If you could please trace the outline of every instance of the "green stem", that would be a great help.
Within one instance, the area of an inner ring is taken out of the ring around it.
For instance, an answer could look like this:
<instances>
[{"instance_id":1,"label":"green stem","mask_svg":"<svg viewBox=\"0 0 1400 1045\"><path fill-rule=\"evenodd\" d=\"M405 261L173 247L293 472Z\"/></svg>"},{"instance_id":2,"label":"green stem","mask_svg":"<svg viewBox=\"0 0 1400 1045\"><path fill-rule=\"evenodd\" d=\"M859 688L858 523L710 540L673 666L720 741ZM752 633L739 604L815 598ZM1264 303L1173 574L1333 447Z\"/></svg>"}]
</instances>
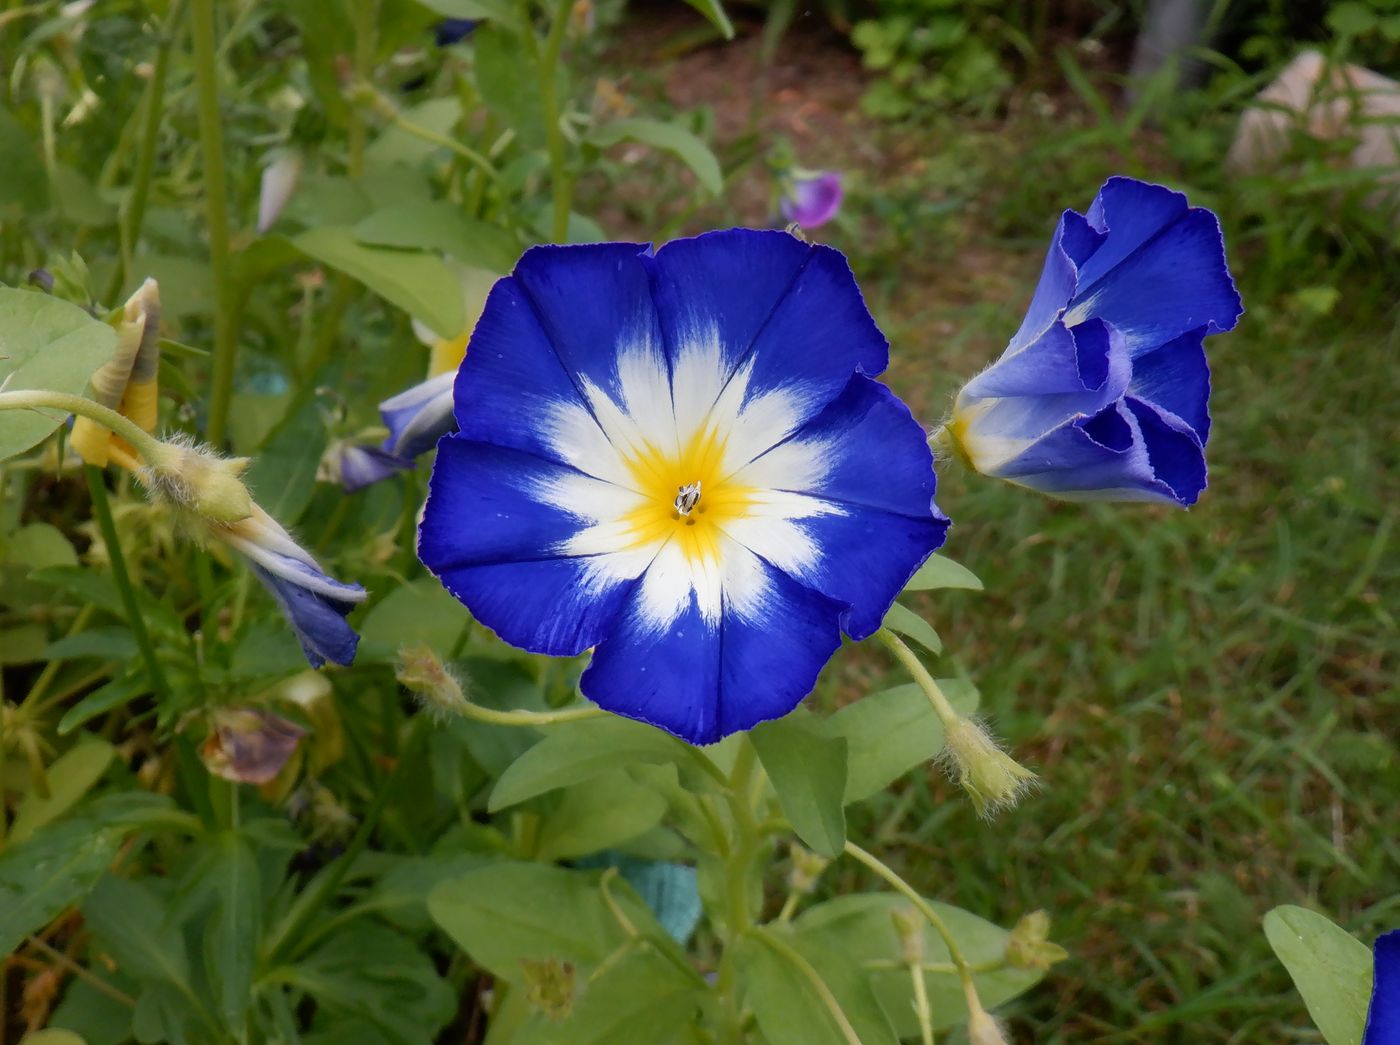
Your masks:
<instances>
[{"instance_id":1,"label":"green stem","mask_svg":"<svg viewBox=\"0 0 1400 1045\"><path fill-rule=\"evenodd\" d=\"M397 110L393 110L390 116L386 110L390 123L402 131L420 139L451 151L460 156L482 172L490 181L499 183L500 178L499 172L487 157L463 143L449 136L415 123L402 116Z\"/></svg>"},{"instance_id":2,"label":"green stem","mask_svg":"<svg viewBox=\"0 0 1400 1045\"><path fill-rule=\"evenodd\" d=\"M105 543L115 582L154 691L160 704L169 707L172 694L158 659L128 572L113 518L102 470L88 464L84 469L93 504L93 510Z\"/></svg>"},{"instance_id":3,"label":"green stem","mask_svg":"<svg viewBox=\"0 0 1400 1045\"><path fill-rule=\"evenodd\" d=\"M908 968L914 995L914 1006L920 1029L921 1045L934 1045L934 1035L932 1025L932 1013L922 968L916 963L909 963Z\"/></svg>"},{"instance_id":4,"label":"green stem","mask_svg":"<svg viewBox=\"0 0 1400 1045\"><path fill-rule=\"evenodd\" d=\"M848 840L843 850L875 873L909 901L931 925L943 941L956 970L965 992L970 1000L978 998L970 966L946 923L930 904L899 875L872 854Z\"/></svg>"},{"instance_id":5,"label":"green stem","mask_svg":"<svg viewBox=\"0 0 1400 1045\"><path fill-rule=\"evenodd\" d=\"M796 949L772 933L754 934L760 942L784 958L801 972L818 995L828 1013L836 1024L848 1045L861 1045L860 1038L829 987L816 970Z\"/></svg>"},{"instance_id":6,"label":"green stem","mask_svg":"<svg viewBox=\"0 0 1400 1045\"><path fill-rule=\"evenodd\" d=\"M875 636L889 649L925 694L946 731L963 718L952 705L935 680L911 648L889 629L881 628Z\"/></svg>"},{"instance_id":7,"label":"green stem","mask_svg":"<svg viewBox=\"0 0 1400 1045\"><path fill-rule=\"evenodd\" d=\"M55 657L48 662L21 703L21 709L30 709L42 706L42 697L65 662L62 658ZM80 633L86 626L88 621L96 610L92 604L87 604L80 609L67 632L65 637L71 637Z\"/></svg>"},{"instance_id":8,"label":"green stem","mask_svg":"<svg viewBox=\"0 0 1400 1045\"><path fill-rule=\"evenodd\" d=\"M37 410L52 409L86 417L111 430L129 443L148 463L160 457L162 445L156 438L116 411L81 396L41 390L0 392L0 410L17 409Z\"/></svg>"},{"instance_id":9,"label":"green stem","mask_svg":"<svg viewBox=\"0 0 1400 1045\"><path fill-rule=\"evenodd\" d=\"M725 858L724 896L725 900L724 949L716 982L725 1015L725 1040L732 1045L737 1045L743 1040L743 1015L739 1000L738 970L734 960L734 948L741 936L752 928L752 920L748 906L748 887L752 864L762 839L749 800L757 763L756 750L747 737L743 737L729 778L726 796L734 826L734 836Z\"/></svg>"},{"instance_id":10,"label":"green stem","mask_svg":"<svg viewBox=\"0 0 1400 1045\"><path fill-rule=\"evenodd\" d=\"M539 712L520 709L504 711L485 707L466 700L459 710L463 717L495 725L510 726L545 726L598 717L609 714L601 708L594 706L573 707L547 712Z\"/></svg>"},{"instance_id":11,"label":"green stem","mask_svg":"<svg viewBox=\"0 0 1400 1045\"><path fill-rule=\"evenodd\" d=\"M193 0L191 26L198 108L198 119L206 192L206 206L214 305L214 351L212 389L206 438L214 447L221 447L224 441L231 398L236 348L230 294L232 287L229 263L229 224L221 116L219 105L214 0Z\"/></svg>"},{"instance_id":12,"label":"green stem","mask_svg":"<svg viewBox=\"0 0 1400 1045\"><path fill-rule=\"evenodd\" d=\"M519 0L518 6L525 29L526 46L537 68L550 163L553 210L551 241L558 243L565 242L568 232L568 221L572 200L572 183L566 167L565 143L560 122L559 102L557 92L557 69L573 0L559 0L554 11L543 53L531 29L527 0Z\"/></svg>"},{"instance_id":13,"label":"green stem","mask_svg":"<svg viewBox=\"0 0 1400 1045\"><path fill-rule=\"evenodd\" d=\"M131 258L143 227L163 110L165 90L174 35L183 12L184 0L172 0L156 53L151 79L148 86L142 136L130 195L122 212L119 233L119 260L105 295L107 302L115 299L129 276Z\"/></svg>"}]
</instances>

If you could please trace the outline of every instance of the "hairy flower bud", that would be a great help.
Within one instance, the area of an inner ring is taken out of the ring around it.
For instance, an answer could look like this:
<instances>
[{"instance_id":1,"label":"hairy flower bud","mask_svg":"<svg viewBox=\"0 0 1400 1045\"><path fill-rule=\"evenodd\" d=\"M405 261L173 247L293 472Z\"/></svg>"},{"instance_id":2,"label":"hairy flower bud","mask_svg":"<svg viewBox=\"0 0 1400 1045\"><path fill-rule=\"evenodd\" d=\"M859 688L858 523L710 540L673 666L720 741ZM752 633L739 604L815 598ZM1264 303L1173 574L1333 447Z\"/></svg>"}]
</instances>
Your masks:
<instances>
[{"instance_id":1,"label":"hairy flower bud","mask_svg":"<svg viewBox=\"0 0 1400 1045\"><path fill-rule=\"evenodd\" d=\"M1007 1045L1006 1040L996 1020L978 1005L970 1015L967 1026L967 1034L970 1045Z\"/></svg>"},{"instance_id":2,"label":"hairy flower bud","mask_svg":"<svg viewBox=\"0 0 1400 1045\"><path fill-rule=\"evenodd\" d=\"M461 685L432 649L424 645L400 648L396 670L396 676L399 682L420 697L425 709L445 717L461 715L467 707L467 701Z\"/></svg>"},{"instance_id":3,"label":"hairy flower bud","mask_svg":"<svg viewBox=\"0 0 1400 1045\"><path fill-rule=\"evenodd\" d=\"M233 524L253 515L253 501L240 477L251 462L245 458L223 458L210 449L178 442L159 443L159 453L153 453L139 474L142 483L157 497L195 514L203 521L221 524Z\"/></svg>"},{"instance_id":4,"label":"hairy flower bud","mask_svg":"<svg viewBox=\"0 0 1400 1045\"><path fill-rule=\"evenodd\" d=\"M967 793L981 815L989 816L1001 809L1013 806L1036 779L1035 774L1021 766L1001 749L982 727L970 719L962 718L947 729L943 757L950 775Z\"/></svg>"},{"instance_id":5,"label":"hairy flower bud","mask_svg":"<svg viewBox=\"0 0 1400 1045\"><path fill-rule=\"evenodd\" d=\"M1049 941L1050 919L1045 911L1037 910L1022 917L1010 934L1005 944L1005 959L1007 964L1019 969L1045 971L1054 964L1067 958L1069 953L1062 947Z\"/></svg>"}]
</instances>

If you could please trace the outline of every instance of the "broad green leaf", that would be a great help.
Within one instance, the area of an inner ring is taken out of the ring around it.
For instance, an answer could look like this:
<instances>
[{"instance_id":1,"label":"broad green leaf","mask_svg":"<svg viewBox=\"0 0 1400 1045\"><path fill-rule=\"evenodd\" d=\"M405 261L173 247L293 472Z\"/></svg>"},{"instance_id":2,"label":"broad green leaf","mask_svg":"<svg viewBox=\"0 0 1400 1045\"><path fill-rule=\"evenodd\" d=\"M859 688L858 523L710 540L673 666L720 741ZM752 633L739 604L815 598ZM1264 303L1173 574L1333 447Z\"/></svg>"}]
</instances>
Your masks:
<instances>
[{"instance_id":1,"label":"broad green leaf","mask_svg":"<svg viewBox=\"0 0 1400 1045\"><path fill-rule=\"evenodd\" d=\"M433 577L423 577L397 587L369 610L360 625L361 641L357 656L360 663L393 660L402 646L426 645L442 657L448 657L470 619L466 610Z\"/></svg>"},{"instance_id":2,"label":"broad green leaf","mask_svg":"<svg viewBox=\"0 0 1400 1045\"><path fill-rule=\"evenodd\" d=\"M444 261L433 254L367 246L357 242L352 226L313 227L291 240L297 248L321 263L346 273L392 304L419 319L443 337L453 337L461 331L464 321L461 290L458 279Z\"/></svg>"},{"instance_id":3,"label":"broad green leaf","mask_svg":"<svg viewBox=\"0 0 1400 1045\"><path fill-rule=\"evenodd\" d=\"M129 628L121 626L107 626L92 628L74 635L64 637L49 644L44 651L44 658L62 660L88 657L123 662L136 659L138 653L134 638Z\"/></svg>"},{"instance_id":4,"label":"broad green leaf","mask_svg":"<svg viewBox=\"0 0 1400 1045\"><path fill-rule=\"evenodd\" d=\"M844 802L848 804L864 800L882 790L911 769L932 759L941 751L944 743L943 727L922 689L917 684L910 683L866 696L841 708L822 723L827 735L844 737L847 742L847 775ZM979 694L972 684L960 679L941 679L938 683L953 706L966 715L976 710Z\"/></svg>"},{"instance_id":5,"label":"broad green leaf","mask_svg":"<svg viewBox=\"0 0 1400 1045\"><path fill-rule=\"evenodd\" d=\"M489 808L494 812L548 791L578 783L629 764L650 764L674 761L679 756L678 741L654 726L610 716L552 726L546 737L509 766L499 779L490 797Z\"/></svg>"},{"instance_id":6,"label":"broad green leaf","mask_svg":"<svg viewBox=\"0 0 1400 1045\"><path fill-rule=\"evenodd\" d=\"M210 840L212 851L204 873L212 886L214 905L204 937L205 974L213 986L219 1013L225 1026L238 1032L244 1028L251 999L255 960L262 933L262 901L259 874L254 852L246 839L235 832L223 832Z\"/></svg>"},{"instance_id":7,"label":"broad green leaf","mask_svg":"<svg viewBox=\"0 0 1400 1045\"><path fill-rule=\"evenodd\" d=\"M42 390L81 395L94 371L112 355L116 342L115 331L77 306L35 291L0 288L0 383L5 383L5 391ZM0 410L0 461L23 452L41 442L64 422L64 412L48 409L41 411L27 410Z\"/></svg>"},{"instance_id":8,"label":"broad green leaf","mask_svg":"<svg viewBox=\"0 0 1400 1045\"><path fill-rule=\"evenodd\" d=\"M78 556L71 542L57 527L46 523L31 523L8 535L0 548L0 562L24 567L29 570L53 566L78 566Z\"/></svg>"},{"instance_id":9,"label":"broad green leaf","mask_svg":"<svg viewBox=\"0 0 1400 1045\"><path fill-rule=\"evenodd\" d=\"M605 903L598 873L579 872L542 864L505 861L494 864L437 885L428 896L428 911L439 927L476 962L499 978L520 983L523 961L542 961L552 958L573 963L585 975L625 942L629 935ZM614 878L609 887L614 902L639 933L669 946L669 940L643 902L625 882Z\"/></svg>"},{"instance_id":10,"label":"broad green leaf","mask_svg":"<svg viewBox=\"0 0 1400 1045\"><path fill-rule=\"evenodd\" d=\"M140 1042L159 1042L182 1043L193 1041L191 1024L202 1022L204 1033L208 1033L208 1015L201 1021L197 998L192 994L165 981L149 981L141 991L132 1014L132 1034Z\"/></svg>"},{"instance_id":11,"label":"broad green leaf","mask_svg":"<svg viewBox=\"0 0 1400 1045\"><path fill-rule=\"evenodd\" d=\"M762 926L743 935L734 946L734 957L745 992L745 1000L768 1042L800 1042L804 1045L861 1045L861 1040L846 1014L809 962L795 950L788 935Z\"/></svg>"},{"instance_id":12,"label":"broad green leaf","mask_svg":"<svg viewBox=\"0 0 1400 1045\"><path fill-rule=\"evenodd\" d=\"M693 133L675 124L645 117L635 117L613 121L595 128L590 133L588 139L594 145L604 148L626 141L633 141L669 152L687 166L696 176L701 186L712 195L718 195L723 189L723 177L719 163L710 147Z\"/></svg>"},{"instance_id":13,"label":"broad green leaf","mask_svg":"<svg viewBox=\"0 0 1400 1045\"><path fill-rule=\"evenodd\" d=\"M390 869L378 878L363 899L364 907L395 926L417 933L426 931L433 926L426 909L427 897L433 886L442 881L453 879L501 858L498 854L467 852L455 852L438 855L393 857Z\"/></svg>"},{"instance_id":14,"label":"broad green leaf","mask_svg":"<svg viewBox=\"0 0 1400 1045\"><path fill-rule=\"evenodd\" d=\"M934 552L924 563L905 586L905 591L916 591L952 588L956 589L983 590L983 585L980 579L965 567L953 560Z\"/></svg>"},{"instance_id":15,"label":"broad green leaf","mask_svg":"<svg viewBox=\"0 0 1400 1045\"><path fill-rule=\"evenodd\" d=\"M98 737L89 737L81 741L54 762L47 771L50 788L50 795L46 799L33 792L26 794L22 800L10 831L10 844L19 844L29 839L38 830L70 810L104 774L115 754L114 747Z\"/></svg>"},{"instance_id":16,"label":"broad green leaf","mask_svg":"<svg viewBox=\"0 0 1400 1045\"><path fill-rule=\"evenodd\" d=\"M124 1045L131 1040L131 1008L91 985L88 981L74 978L65 989L62 999L49 1018L48 1028L69 1030L79 1035L86 1045Z\"/></svg>"},{"instance_id":17,"label":"broad green leaf","mask_svg":"<svg viewBox=\"0 0 1400 1045\"><path fill-rule=\"evenodd\" d=\"M846 895L820 904L803 913L795 922L799 943L805 951L810 944L844 956L858 966L869 961L899 960L900 942L890 914L897 909L911 909L907 901L894 893ZM947 925L971 965L998 962L1004 954L1008 932L964 910L934 901L929 903ZM900 968L870 972L868 983L899 1039L917 1038L920 1030L914 1014L912 985L907 970ZM961 987L956 974L926 972L925 983L937 1030L954 1026L968 1018ZM974 974L980 998L987 1007L995 1007L1035 985L1042 973L1005 967L997 971ZM923 950L927 963L949 963L950 959L946 947L931 926L924 930Z\"/></svg>"},{"instance_id":18,"label":"broad green leaf","mask_svg":"<svg viewBox=\"0 0 1400 1045\"><path fill-rule=\"evenodd\" d=\"M941 640L933 627L917 614L898 603L894 603L884 618L883 626L917 642L931 652L937 654L942 650Z\"/></svg>"},{"instance_id":19,"label":"broad green leaf","mask_svg":"<svg viewBox=\"0 0 1400 1045\"><path fill-rule=\"evenodd\" d=\"M1372 953L1366 946L1322 915L1295 905L1282 905L1268 912L1263 919L1264 932L1276 955L1287 969L1306 1005L1310 1016L1329 1045L1360 1045L1364 1033L1373 977Z\"/></svg>"},{"instance_id":20,"label":"broad green leaf","mask_svg":"<svg viewBox=\"0 0 1400 1045\"><path fill-rule=\"evenodd\" d=\"M273 977L311 995L333 1017L352 1017L375 1028L381 1036L370 1039L400 1042L430 1042L457 1010L454 993L438 974L425 950L401 933L362 918L328 937L315 951L291 965L274 970Z\"/></svg>"},{"instance_id":21,"label":"broad green leaf","mask_svg":"<svg viewBox=\"0 0 1400 1045\"><path fill-rule=\"evenodd\" d=\"M485 103L499 119L516 132L522 145L529 149L543 149L547 139L539 76L518 35L495 24L486 24L477 29L472 37L472 48L475 59L474 69L477 86ZM562 89L557 96L568 97Z\"/></svg>"},{"instance_id":22,"label":"broad green leaf","mask_svg":"<svg viewBox=\"0 0 1400 1045\"><path fill-rule=\"evenodd\" d=\"M0 953L10 954L30 934L39 930L69 906L79 901L91 891L116 855L121 836L119 832L102 829L90 819L76 818L46 826L25 843L8 846L0 855Z\"/></svg>"},{"instance_id":23,"label":"broad green leaf","mask_svg":"<svg viewBox=\"0 0 1400 1045\"><path fill-rule=\"evenodd\" d=\"M847 840L843 799L847 781L847 744L844 737L827 735L807 716L798 712L774 721L762 723L751 731L750 738L774 788L784 814L801 840L813 851L832 859L841 853Z\"/></svg>"},{"instance_id":24,"label":"broad green leaf","mask_svg":"<svg viewBox=\"0 0 1400 1045\"><path fill-rule=\"evenodd\" d=\"M624 770L613 770L565 790L558 805L546 815L541 825L536 856L539 860L559 861L586 855L621 844L642 834L659 824L666 811L668 802L662 795L642 787Z\"/></svg>"},{"instance_id":25,"label":"broad green leaf","mask_svg":"<svg viewBox=\"0 0 1400 1045\"><path fill-rule=\"evenodd\" d=\"M521 253L521 247L513 235L498 226L469 217L457 206L445 201L422 201L396 205L370 214L354 226L354 235L360 243L372 246L418 249L444 253L463 264L496 273L510 272Z\"/></svg>"},{"instance_id":26,"label":"broad green leaf","mask_svg":"<svg viewBox=\"0 0 1400 1045\"><path fill-rule=\"evenodd\" d=\"M83 604L90 604L101 610L122 618L126 616L125 605L110 574L85 567L54 566L34 571L29 579L56 588L74 597ZM159 601L143 588L137 588L136 595L143 616L153 632L169 641L183 644L187 637L182 618L164 602Z\"/></svg>"},{"instance_id":27,"label":"broad green leaf","mask_svg":"<svg viewBox=\"0 0 1400 1045\"><path fill-rule=\"evenodd\" d=\"M130 676L120 676L113 678L84 697L66 711L59 721L57 728L59 735L65 735L94 718L151 692L151 685L143 672Z\"/></svg>"},{"instance_id":28,"label":"broad green leaf","mask_svg":"<svg viewBox=\"0 0 1400 1045\"><path fill-rule=\"evenodd\" d=\"M26 1036L20 1045L86 1045L84 1039L76 1033L64 1029L48 1028Z\"/></svg>"},{"instance_id":29,"label":"broad green leaf","mask_svg":"<svg viewBox=\"0 0 1400 1045\"><path fill-rule=\"evenodd\" d=\"M719 30L726 40L733 40L735 33L733 26L720 0L686 0L687 3L699 12Z\"/></svg>"},{"instance_id":30,"label":"broad green leaf","mask_svg":"<svg viewBox=\"0 0 1400 1045\"><path fill-rule=\"evenodd\" d=\"M170 906L150 885L109 875L102 879L82 907L84 919L98 950L107 954L122 973L140 980L171 985L181 994L191 994L189 961L180 927L170 922Z\"/></svg>"}]
</instances>

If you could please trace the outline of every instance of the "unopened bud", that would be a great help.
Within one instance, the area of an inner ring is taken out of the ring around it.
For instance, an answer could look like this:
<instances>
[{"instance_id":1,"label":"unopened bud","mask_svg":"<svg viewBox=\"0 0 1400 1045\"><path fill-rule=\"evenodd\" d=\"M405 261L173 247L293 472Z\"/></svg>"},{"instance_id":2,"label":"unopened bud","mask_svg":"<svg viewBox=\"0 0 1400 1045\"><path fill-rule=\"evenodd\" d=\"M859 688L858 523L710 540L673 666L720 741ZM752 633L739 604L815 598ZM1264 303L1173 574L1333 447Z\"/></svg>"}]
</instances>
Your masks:
<instances>
[{"instance_id":1,"label":"unopened bud","mask_svg":"<svg viewBox=\"0 0 1400 1045\"><path fill-rule=\"evenodd\" d=\"M424 645L400 648L396 670L396 676L399 682L420 697L424 707L431 712L445 716L459 716L467 709L467 701L461 685L432 649Z\"/></svg>"},{"instance_id":2,"label":"unopened bud","mask_svg":"<svg viewBox=\"0 0 1400 1045\"><path fill-rule=\"evenodd\" d=\"M568 1017L572 1010L575 986L575 968L572 963L555 958L550 958L542 961L522 959L521 964L524 975L527 1001L531 1007L539 1011L549 1020L559 1022Z\"/></svg>"},{"instance_id":3,"label":"unopened bud","mask_svg":"<svg viewBox=\"0 0 1400 1045\"><path fill-rule=\"evenodd\" d=\"M223 458L210 449L176 442L163 442L150 456L138 477L155 497L195 514L205 521L221 524L231 524L250 517L254 511L251 496L240 477L251 462L246 458Z\"/></svg>"},{"instance_id":4,"label":"unopened bud","mask_svg":"<svg viewBox=\"0 0 1400 1045\"><path fill-rule=\"evenodd\" d=\"M1044 971L1068 957L1066 949L1048 940L1051 922L1047 913L1041 909L1023 916L1008 936L1005 947L1005 960L1007 964L1019 969Z\"/></svg>"},{"instance_id":5,"label":"unopened bud","mask_svg":"<svg viewBox=\"0 0 1400 1045\"><path fill-rule=\"evenodd\" d=\"M968 718L961 718L947 730L943 758L952 777L966 792L981 816L990 816L1000 809L1012 806L1034 783L1036 776L1002 751L981 726Z\"/></svg>"},{"instance_id":6,"label":"unopened bud","mask_svg":"<svg viewBox=\"0 0 1400 1045\"><path fill-rule=\"evenodd\" d=\"M821 875L829 864L829 860L814 853L794 842L790 847L790 853L792 864L788 879L789 888L795 893L808 894L813 892Z\"/></svg>"},{"instance_id":7,"label":"unopened bud","mask_svg":"<svg viewBox=\"0 0 1400 1045\"><path fill-rule=\"evenodd\" d=\"M925 959L924 935L925 923L923 916L910 907L899 907L891 910L890 915L900 943L901 960L905 965L921 966Z\"/></svg>"},{"instance_id":8,"label":"unopened bud","mask_svg":"<svg viewBox=\"0 0 1400 1045\"><path fill-rule=\"evenodd\" d=\"M969 1018L967 1026L967 1034L970 1045L1007 1045L1006 1040L996 1020L978 1005L973 1010Z\"/></svg>"}]
</instances>

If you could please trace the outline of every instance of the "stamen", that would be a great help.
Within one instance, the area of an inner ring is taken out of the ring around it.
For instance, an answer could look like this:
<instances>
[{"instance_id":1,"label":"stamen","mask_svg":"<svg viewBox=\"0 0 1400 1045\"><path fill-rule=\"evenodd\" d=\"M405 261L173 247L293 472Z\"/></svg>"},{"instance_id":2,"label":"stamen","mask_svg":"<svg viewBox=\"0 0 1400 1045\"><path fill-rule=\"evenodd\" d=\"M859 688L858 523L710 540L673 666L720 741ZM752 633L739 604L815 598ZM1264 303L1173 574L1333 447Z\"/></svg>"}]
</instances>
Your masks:
<instances>
[{"instance_id":1,"label":"stamen","mask_svg":"<svg viewBox=\"0 0 1400 1045\"><path fill-rule=\"evenodd\" d=\"M701 484L698 480L684 485L680 487L673 503L674 508L679 515L688 517L700 501L701 495Z\"/></svg>"}]
</instances>

